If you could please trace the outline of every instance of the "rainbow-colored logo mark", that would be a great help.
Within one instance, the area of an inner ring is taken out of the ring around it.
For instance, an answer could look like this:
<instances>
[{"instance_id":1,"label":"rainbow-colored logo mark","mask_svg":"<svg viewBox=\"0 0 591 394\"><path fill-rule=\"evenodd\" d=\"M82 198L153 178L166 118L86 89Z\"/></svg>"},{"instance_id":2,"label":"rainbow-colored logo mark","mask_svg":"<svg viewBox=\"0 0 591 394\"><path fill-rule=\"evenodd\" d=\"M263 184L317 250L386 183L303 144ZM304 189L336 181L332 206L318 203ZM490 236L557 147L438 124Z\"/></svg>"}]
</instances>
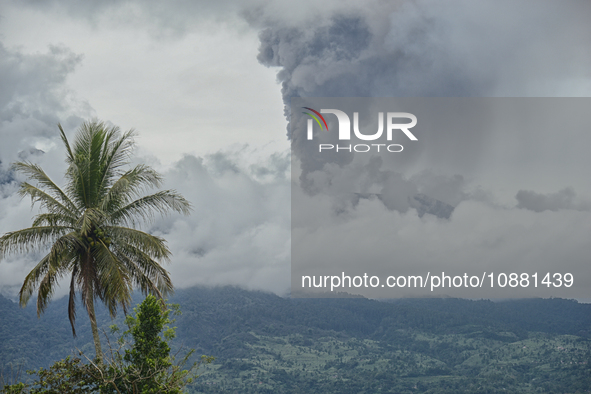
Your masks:
<instances>
[{"instance_id":1,"label":"rainbow-colored logo mark","mask_svg":"<svg viewBox=\"0 0 591 394\"><path fill-rule=\"evenodd\" d=\"M318 123L321 128L322 131L323 129L323 127L321 121L320 123L320 119L321 119L324 124L324 127L325 125L328 132L328 127L326 122L323 116L317 111L311 108L307 107L301 107L303 108L313 112L315 114L313 114L309 112L301 112L310 116ZM313 115L316 114L317 116ZM319 120L318 117L320 117L320 118Z\"/></svg>"}]
</instances>

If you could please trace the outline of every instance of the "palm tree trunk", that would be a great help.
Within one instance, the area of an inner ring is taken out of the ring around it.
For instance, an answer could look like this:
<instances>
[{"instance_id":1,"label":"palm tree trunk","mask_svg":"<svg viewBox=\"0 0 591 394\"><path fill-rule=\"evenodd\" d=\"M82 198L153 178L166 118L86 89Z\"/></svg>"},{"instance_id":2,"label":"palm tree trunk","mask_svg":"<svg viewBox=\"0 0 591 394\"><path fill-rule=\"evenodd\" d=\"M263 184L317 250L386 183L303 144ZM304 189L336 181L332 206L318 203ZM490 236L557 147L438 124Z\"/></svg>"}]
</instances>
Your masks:
<instances>
[{"instance_id":1,"label":"palm tree trunk","mask_svg":"<svg viewBox=\"0 0 591 394\"><path fill-rule=\"evenodd\" d=\"M91 293L87 298L87 302L86 304L91 326L95 348L96 357L100 362L103 358L103 355L101 347L99 334L97 325L95 312L94 307L94 298Z\"/></svg>"}]
</instances>

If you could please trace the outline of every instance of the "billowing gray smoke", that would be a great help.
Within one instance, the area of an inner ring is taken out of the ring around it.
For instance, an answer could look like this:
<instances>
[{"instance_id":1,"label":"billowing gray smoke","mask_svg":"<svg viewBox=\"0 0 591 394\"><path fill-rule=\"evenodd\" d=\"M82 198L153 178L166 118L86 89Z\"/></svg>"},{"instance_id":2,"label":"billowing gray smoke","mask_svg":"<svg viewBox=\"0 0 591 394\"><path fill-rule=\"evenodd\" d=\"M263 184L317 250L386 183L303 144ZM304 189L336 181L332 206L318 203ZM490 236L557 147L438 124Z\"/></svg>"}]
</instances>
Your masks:
<instances>
[{"instance_id":1,"label":"billowing gray smoke","mask_svg":"<svg viewBox=\"0 0 591 394\"><path fill-rule=\"evenodd\" d=\"M585 43L591 32L588 22L591 12L591 3L568 1L559 4L551 0L537 1L534 8L529 0L478 2L459 0L443 2L433 0L397 1L388 2L375 0L351 4L336 2L313 8L310 14L300 15L293 9L311 6L305 2L283 7L283 13L270 15L265 8L247 14L252 23L263 29L260 35L259 61L267 67L281 67L277 76L282 85L284 102L287 106L291 97L333 97L518 96L585 95L580 92L561 92L549 85L562 81L590 77L588 66L591 54Z\"/></svg>"},{"instance_id":2,"label":"billowing gray smoke","mask_svg":"<svg viewBox=\"0 0 591 394\"><path fill-rule=\"evenodd\" d=\"M308 2L263 7L246 13L250 23L261 29L258 59L265 66L279 68L277 79L281 83L286 117L290 121L290 98L295 97L414 97L535 96L572 96L589 94L572 88L574 81L590 77L591 52L585 38L591 36L591 28L587 22L591 16L591 3L571 1L559 4L553 1L528 2L524 1L508 1L480 2L457 0L444 2L432 0L398 1L375 1L360 2L329 2L321 6ZM411 193L425 193L436 186L423 183L409 187L411 172L395 174L378 169L380 182L363 182L367 187L353 192L368 193L396 188L404 189ZM324 170L328 178L333 178L325 164L314 161L298 145L292 150L299 160L301 184L309 194L322 187L310 180L311 172ZM408 198L415 202L414 195L400 196L398 204L385 204L402 212L409 208ZM459 195L468 196L458 188L447 196L431 196L444 199L447 204L457 204ZM426 162L424 166L413 166L414 172L433 169ZM398 178L402 183L386 186L384 180ZM374 167L372 175L367 172L356 175L366 178L377 175ZM472 146L475 156L487 146ZM456 173L443 173L451 184ZM474 160L462 163L465 168L478 164ZM291 132L288 124L288 139Z\"/></svg>"},{"instance_id":3,"label":"billowing gray smoke","mask_svg":"<svg viewBox=\"0 0 591 394\"><path fill-rule=\"evenodd\" d=\"M591 192L582 169L591 164L580 146L591 142L580 121L584 108L575 115L576 125L561 113L561 123L547 117L540 126L556 123L554 127L537 127L538 115L552 113L552 102L545 108L541 100L521 100L519 110L512 112L512 99L497 101L490 107L480 99L465 100L465 111L446 112L457 100L446 99L429 107L428 114L441 121L429 123L426 117L419 117L416 145L405 140L405 156L338 153L318 154L318 146L303 143L299 133L306 127L299 112L289 113L292 97L519 97L590 96L591 50L586 40L591 36L591 2L431 0L385 1L371 0L360 2L338 1L319 4L305 1L248 12L250 22L261 29L258 59L264 66L277 67L288 124L287 133L292 145L292 295L304 290L303 275L329 275L354 272L381 275L451 272L555 272L557 261L565 262L561 269L577 273L578 293L563 292L571 298L588 296L587 255L591 250L580 234L588 230L589 209L588 196ZM463 297L507 297L508 292L491 290L459 293ZM385 293L378 289L369 296L388 297L412 293ZM587 108L589 101L570 102ZM375 133L375 123L365 128ZM518 296L534 296L531 291ZM563 102L562 109L571 107Z\"/></svg>"}]
</instances>

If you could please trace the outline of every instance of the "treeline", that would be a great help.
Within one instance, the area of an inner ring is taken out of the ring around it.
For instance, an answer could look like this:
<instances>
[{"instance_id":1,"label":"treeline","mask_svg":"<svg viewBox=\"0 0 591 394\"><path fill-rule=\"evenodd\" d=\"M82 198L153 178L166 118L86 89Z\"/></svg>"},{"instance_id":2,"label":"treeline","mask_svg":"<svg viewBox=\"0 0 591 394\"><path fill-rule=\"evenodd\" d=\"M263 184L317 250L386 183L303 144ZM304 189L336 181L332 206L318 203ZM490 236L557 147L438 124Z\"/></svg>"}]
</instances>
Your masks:
<instances>
[{"instance_id":1,"label":"treeline","mask_svg":"<svg viewBox=\"0 0 591 394\"><path fill-rule=\"evenodd\" d=\"M180 304L183 315L176 320L177 338L172 345L198 349L196 354L215 355L218 380L212 380L210 385L198 381L195 392L217 392L224 383L226 388L243 392L294 392L320 393L373 392L395 388L395 392L499 392L496 383L527 393L526 386L548 392L585 390L585 383L591 387L589 365L583 361L590 357L591 305L563 299L527 299L498 302L457 299L409 299L380 301L357 298L331 299L290 299L263 292L248 291L233 287L210 288L197 287L178 291L168 302ZM0 367L6 377L20 365L24 369L45 367L79 349L90 355L94 351L87 315L80 312L77 322L78 337L73 340L67 316L67 299L55 300L39 320L33 304L24 309L0 295ZM97 315L104 329L113 324L104 308L98 308ZM302 357L317 361L301 363ZM570 349L568 355L558 347ZM513 343L527 348L514 348ZM122 316L115 322L121 324Z\"/></svg>"},{"instance_id":2,"label":"treeline","mask_svg":"<svg viewBox=\"0 0 591 394\"><path fill-rule=\"evenodd\" d=\"M230 287L206 288L179 289L169 302L180 304L183 315L177 319L179 341L206 353L238 358L241 354L240 345L250 341L249 332L274 336L301 334L310 339L325 335L328 331L342 336L379 340L402 340L400 330L420 330L438 334L453 333L470 333L484 337L512 340L508 337L498 337L498 332L510 332L522 339L531 331L560 335L569 334L587 338L591 336L591 305L563 299L526 299L498 302L457 299L406 299L383 302L374 300L349 298L339 299L295 299L283 298L273 294ZM67 317L67 298L55 300L38 320L33 304L23 309L13 302L0 295L0 364L6 364L19 357L32 367L44 366L77 348L87 351L91 339L88 320L84 313L80 313L77 320L77 338L73 339ZM106 329L112 322L104 308L97 308L98 319ZM136 302L142 299L136 294Z\"/></svg>"},{"instance_id":3,"label":"treeline","mask_svg":"<svg viewBox=\"0 0 591 394\"><path fill-rule=\"evenodd\" d=\"M512 341L513 337L499 336L497 332L510 332L518 338L523 338L532 331L556 335L575 335L587 338L591 336L591 304L582 304L573 300L557 299L527 299L496 302L485 300L476 301L460 299L405 299L386 302L364 299L296 299L282 298L268 293L248 291L230 287L212 289L196 288L178 291L172 301L182 304L183 315L178 322L179 335L206 351L229 351L223 342L248 342L250 337L242 334L252 332L263 335L280 336L302 334L311 339L330 332L347 337L365 338L375 340L394 340L400 337L400 330L418 330L441 334L465 333L503 340ZM226 354L231 357L239 354Z\"/></svg>"}]
</instances>

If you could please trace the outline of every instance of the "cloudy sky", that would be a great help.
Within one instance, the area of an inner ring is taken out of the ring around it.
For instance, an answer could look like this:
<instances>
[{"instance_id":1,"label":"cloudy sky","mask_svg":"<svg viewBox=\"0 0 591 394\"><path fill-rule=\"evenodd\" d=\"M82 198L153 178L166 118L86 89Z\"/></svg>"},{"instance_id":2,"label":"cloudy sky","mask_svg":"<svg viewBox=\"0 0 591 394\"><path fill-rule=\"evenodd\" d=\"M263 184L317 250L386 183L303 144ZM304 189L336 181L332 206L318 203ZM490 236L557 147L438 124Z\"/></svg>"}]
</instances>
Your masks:
<instances>
[{"instance_id":1,"label":"cloudy sky","mask_svg":"<svg viewBox=\"0 0 591 394\"><path fill-rule=\"evenodd\" d=\"M0 1L0 233L30 225L31 205L15 196L16 183L7 167L19 158L38 162L59 182L65 165L56 126L59 121L71 137L82 120L96 117L139 132L135 160L148 163L166 175L167 187L181 191L196 207L189 218L170 217L155 223L151 230L167 238L175 256L169 268L176 286L229 283L286 294L290 285L290 201L292 189L310 195L310 179L351 179L351 173L333 166L307 162L305 154L296 151L292 176L290 166L289 100L293 97L588 97L591 93L591 52L589 48L591 3L575 1L368 1L291 2L287 1L180 1L164 3L153 1ZM567 244L550 258L582 261L589 234L591 189L584 170L591 164L584 153L590 137L579 135L581 142L563 145L549 161L533 151L520 155L519 143L502 169L491 171L496 158L490 146L481 141L475 158L462 163L448 156L430 157L398 170L376 166L369 181L367 168L357 171L356 179L368 187L358 192L392 193L391 197L364 209L383 211L400 230L449 234L442 247L433 247L439 254L462 243L469 257L480 252L483 244L494 243L497 255L520 256L549 237L561 235ZM4 293L13 295L38 256L15 256L0 263L0 289ZM454 207L458 214L444 220L429 214L419 217L417 209L406 202L418 192ZM531 232L522 242L508 230L517 226L532 230L549 227L555 231ZM366 225L357 205L351 207L351 227ZM473 240L467 244L459 242L469 231ZM521 145L531 136L516 136ZM500 144L494 135L485 142Z\"/></svg>"}]
</instances>

